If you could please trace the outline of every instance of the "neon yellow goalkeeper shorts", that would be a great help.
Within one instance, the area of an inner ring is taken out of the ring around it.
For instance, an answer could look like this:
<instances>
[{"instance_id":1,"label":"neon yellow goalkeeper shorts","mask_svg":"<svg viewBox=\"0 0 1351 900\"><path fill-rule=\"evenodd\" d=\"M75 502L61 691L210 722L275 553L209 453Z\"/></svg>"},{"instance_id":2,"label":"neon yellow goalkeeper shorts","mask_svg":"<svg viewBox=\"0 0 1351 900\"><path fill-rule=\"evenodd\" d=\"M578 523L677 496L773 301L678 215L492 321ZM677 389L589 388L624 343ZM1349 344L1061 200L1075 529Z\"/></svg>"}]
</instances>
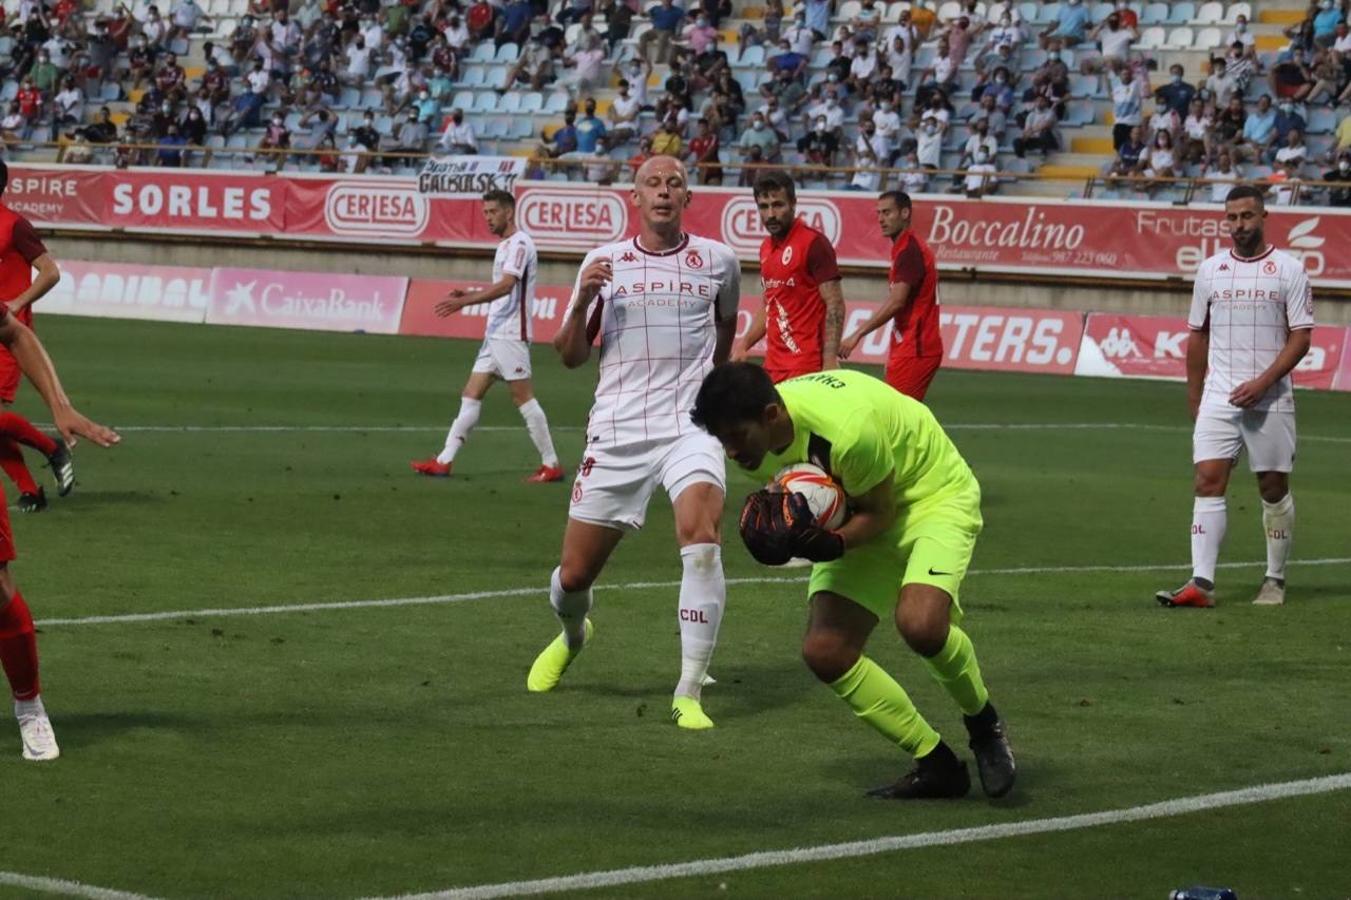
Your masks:
<instances>
[{"instance_id":1,"label":"neon yellow goalkeeper shorts","mask_svg":"<svg viewBox=\"0 0 1351 900\"><path fill-rule=\"evenodd\" d=\"M959 623L963 615L958 601L960 585L968 569L983 522L980 511L980 486L973 480L970 487L959 493L921 503L904 512L892 529L865 545L850 550L840 559L816 565L812 568L807 597L825 590L847 598L865 607L885 621L892 617L903 585L915 583L935 586L949 594L953 601L952 620Z\"/></svg>"}]
</instances>

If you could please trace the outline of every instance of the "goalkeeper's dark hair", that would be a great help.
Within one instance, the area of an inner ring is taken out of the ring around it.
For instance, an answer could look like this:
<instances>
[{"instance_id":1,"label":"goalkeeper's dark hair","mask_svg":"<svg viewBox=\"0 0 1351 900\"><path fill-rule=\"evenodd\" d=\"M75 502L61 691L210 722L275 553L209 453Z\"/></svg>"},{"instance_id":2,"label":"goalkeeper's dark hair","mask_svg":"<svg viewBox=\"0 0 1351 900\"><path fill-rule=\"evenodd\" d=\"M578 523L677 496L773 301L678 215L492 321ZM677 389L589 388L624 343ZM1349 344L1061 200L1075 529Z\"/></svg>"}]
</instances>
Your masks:
<instances>
[{"instance_id":1,"label":"goalkeeper's dark hair","mask_svg":"<svg viewBox=\"0 0 1351 900\"><path fill-rule=\"evenodd\" d=\"M691 415L693 423L711 434L717 434L736 424L760 420L765 409L772 404L782 404L781 399L770 377L761 366L751 363L739 362L719 365L705 378L697 395Z\"/></svg>"}]
</instances>

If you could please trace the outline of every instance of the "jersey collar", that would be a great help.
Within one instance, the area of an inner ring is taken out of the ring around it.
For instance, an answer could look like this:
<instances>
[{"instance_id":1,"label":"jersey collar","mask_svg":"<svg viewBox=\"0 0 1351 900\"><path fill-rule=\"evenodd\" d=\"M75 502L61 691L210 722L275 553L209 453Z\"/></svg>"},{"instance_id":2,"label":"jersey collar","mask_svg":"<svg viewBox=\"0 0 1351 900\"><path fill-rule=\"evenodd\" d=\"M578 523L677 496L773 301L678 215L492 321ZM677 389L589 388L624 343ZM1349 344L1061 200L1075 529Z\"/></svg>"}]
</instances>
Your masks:
<instances>
[{"instance_id":1,"label":"jersey collar","mask_svg":"<svg viewBox=\"0 0 1351 900\"><path fill-rule=\"evenodd\" d=\"M1245 257L1241 256L1231 249L1231 255L1233 259L1239 262L1248 263L1259 261L1271 254L1275 250L1274 245L1268 244L1262 253L1252 257Z\"/></svg>"},{"instance_id":2,"label":"jersey collar","mask_svg":"<svg viewBox=\"0 0 1351 900\"><path fill-rule=\"evenodd\" d=\"M689 242L689 237L687 233L682 233L681 240L678 245L666 251L657 252L648 250L643 247L640 242L638 236L633 237L633 246L640 252L648 256L657 257L664 257L673 255L686 248Z\"/></svg>"}]
</instances>

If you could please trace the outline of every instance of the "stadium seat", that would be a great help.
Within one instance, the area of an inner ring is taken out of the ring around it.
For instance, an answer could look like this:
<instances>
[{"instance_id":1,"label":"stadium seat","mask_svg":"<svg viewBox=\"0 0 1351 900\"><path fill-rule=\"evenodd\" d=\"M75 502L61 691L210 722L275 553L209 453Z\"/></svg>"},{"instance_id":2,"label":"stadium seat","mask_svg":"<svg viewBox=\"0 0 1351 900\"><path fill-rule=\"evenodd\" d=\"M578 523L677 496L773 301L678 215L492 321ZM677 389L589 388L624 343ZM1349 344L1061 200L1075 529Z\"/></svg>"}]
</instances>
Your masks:
<instances>
[{"instance_id":1,"label":"stadium seat","mask_svg":"<svg viewBox=\"0 0 1351 900\"><path fill-rule=\"evenodd\" d=\"M499 116L495 116L487 119L484 123L479 136L490 140L501 140L506 138L509 134L511 119Z\"/></svg>"},{"instance_id":2,"label":"stadium seat","mask_svg":"<svg viewBox=\"0 0 1351 900\"><path fill-rule=\"evenodd\" d=\"M1207 27L1201 29L1197 34L1195 40L1195 48L1201 50L1210 50L1219 48L1223 40L1223 35L1220 29L1216 27Z\"/></svg>"},{"instance_id":3,"label":"stadium seat","mask_svg":"<svg viewBox=\"0 0 1351 900\"><path fill-rule=\"evenodd\" d=\"M1094 122L1096 111L1096 105L1091 101L1072 101L1067 105L1066 113L1063 123L1067 126L1087 126Z\"/></svg>"},{"instance_id":4,"label":"stadium seat","mask_svg":"<svg viewBox=\"0 0 1351 900\"><path fill-rule=\"evenodd\" d=\"M1168 15L1168 4L1161 2L1151 2L1146 4L1141 15L1139 17L1140 26L1158 25L1166 23Z\"/></svg>"},{"instance_id":5,"label":"stadium seat","mask_svg":"<svg viewBox=\"0 0 1351 900\"><path fill-rule=\"evenodd\" d=\"M15 98L19 89L19 82L16 80L8 80L0 90L0 100L7 103Z\"/></svg>"},{"instance_id":6,"label":"stadium seat","mask_svg":"<svg viewBox=\"0 0 1351 900\"><path fill-rule=\"evenodd\" d=\"M962 4L956 0L948 0L940 5L936 12L937 17L940 22L948 22L956 19L962 14Z\"/></svg>"},{"instance_id":7,"label":"stadium seat","mask_svg":"<svg viewBox=\"0 0 1351 900\"><path fill-rule=\"evenodd\" d=\"M1180 25L1191 22L1195 17L1195 4L1191 2L1177 2L1169 5L1169 14L1166 24L1175 25Z\"/></svg>"},{"instance_id":8,"label":"stadium seat","mask_svg":"<svg viewBox=\"0 0 1351 900\"><path fill-rule=\"evenodd\" d=\"M473 108L475 100L473 91L461 90L454 95L451 105L462 110L468 110Z\"/></svg>"},{"instance_id":9,"label":"stadium seat","mask_svg":"<svg viewBox=\"0 0 1351 900\"><path fill-rule=\"evenodd\" d=\"M1048 2L1036 7L1034 13L1033 20L1037 24L1044 26L1052 23L1058 21L1059 10L1060 6L1060 2Z\"/></svg>"},{"instance_id":10,"label":"stadium seat","mask_svg":"<svg viewBox=\"0 0 1351 900\"><path fill-rule=\"evenodd\" d=\"M1024 23L1030 23L1036 20L1039 10L1039 4L1032 2L1023 2L1019 4L1019 10L1020 16Z\"/></svg>"},{"instance_id":11,"label":"stadium seat","mask_svg":"<svg viewBox=\"0 0 1351 900\"><path fill-rule=\"evenodd\" d=\"M534 113L542 110L544 102L543 94L533 91L520 94L520 102L519 111L522 113Z\"/></svg>"},{"instance_id":12,"label":"stadium seat","mask_svg":"<svg viewBox=\"0 0 1351 900\"><path fill-rule=\"evenodd\" d=\"M490 41L484 41L474 46L469 58L469 62L478 62L487 63L494 61L495 51L493 45Z\"/></svg>"},{"instance_id":13,"label":"stadium seat","mask_svg":"<svg viewBox=\"0 0 1351 900\"><path fill-rule=\"evenodd\" d=\"M565 92L555 92L548 97L542 110L545 114L552 115L558 115L563 113L569 101L569 95Z\"/></svg>"},{"instance_id":14,"label":"stadium seat","mask_svg":"<svg viewBox=\"0 0 1351 900\"><path fill-rule=\"evenodd\" d=\"M1338 124L1336 112L1331 108L1324 106L1311 108L1307 120L1307 134L1311 135L1332 133Z\"/></svg>"},{"instance_id":15,"label":"stadium seat","mask_svg":"<svg viewBox=\"0 0 1351 900\"><path fill-rule=\"evenodd\" d=\"M383 102L383 92L377 87L368 86L362 89L360 104L362 108L371 108L380 106Z\"/></svg>"},{"instance_id":16,"label":"stadium seat","mask_svg":"<svg viewBox=\"0 0 1351 900\"><path fill-rule=\"evenodd\" d=\"M360 103L360 91L354 87L349 86L343 88L335 105L339 108L351 109L359 107Z\"/></svg>"},{"instance_id":17,"label":"stadium seat","mask_svg":"<svg viewBox=\"0 0 1351 900\"><path fill-rule=\"evenodd\" d=\"M470 65L465 68L462 74L461 80L461 84L468 87L476 87L483 86L486 82L487 73L488 69L484 66L480 65Z\"/></svg>"},{"instance_id":18,"label":"stadium seat","mask_svg":"<svg viewBox=\"0 0 1351 900\"><path fill-rule=\"evenodd\" d=\"M1164 45L1166 38L1166 33L1163 27L1155 26L1142 29L1140 40L1136 43L1136 49L1143 51L1146 50L1155 50L1160 48Z\"/></svg>"},{"instance_id":19,"label":"stadium seat","mask_svg":"<svg viewBox=\"0 0 1351 900\"><path fill-rule=\"evenodd\" d=\"M492 89L507 88L507 83L508 69L504 66L495 66L488 71L485 81L485 86Z\"/></svg>"},{"instance_id":20,"label":"stadium seat","mask_svg":"<svg viewBox=\"0 0 1351 900\"><path fill-rule=\"evenodd\" d=\"M745 48L733 64L735 68L757 68L765 65L765 50L763 46L759 45L753 45Z\"/></svg>"},{"instance_id":21,"label":"stadium seat","mask_svg":"<svg viewBox=\"0 0 1351 900\"><path fill-rule=\"evenodd\" d=\"M1107 18L1115 9L1114 3L1108 2L1099 2L1094 5L1090 13L1090 20L1095 23L1100 22Z\"/></svg>"},{"instance_id":22,"label":"stadium seat","mask_svg":"<svg viewBox=\"0 0 1351 900\"><path fill-rule=\"evenodd\" d=\"M1075 98L1088 98L1096 96L1099 86L1099 79L1096 75L1072 74L1070 78L1070 97Z\"/></svg>"},{"instance_id":23,"label":"stadium seat","mask_svg":"<svg viewBox=\"0 0 1351 900\"><path fill-rule=\"evenodd\" d=\"M1222 22L1224 17L1223 3L1213 2L1205 2L1197 9L1193 22L1199 25L1208 25Z\"/></svg>"},{"instance_id":24,"label":"stadium seat","mask_svg":"<svg viewBox=\"0 0 1351 900\"><path fill-rule=\"evenodd\" d=\"M514 113L519 112L523 95L519 92L515 91L510 91L503 95L497 107L497 112L508 113Z\"/></svg>"},{"instance_id":25,"label":"stadium seat","mask_svg":"<svg viewBox=\"0 0 1351 900\"><path fill-rule=\"evenodd\" d=\"M119 84L115 82L104 82L101 86L100 97L103 102L115 102L121 97L121 88Z\"/></svg>"},{"instance_id":26,"label":"stadium seat","mask_svg":"<svg viewBox=\"0 0 1351 900\"><path fill-rule=\"evenodd\" d=\"M517 117L512 120L509 132L509 137L514 140L525 140L531 138L534 132L533 121L527 117Z\"/></svg>"},{"instance_id":27,"label":"stadium seat","mask_svg":"<svg viewBox=\"0 0 1351 900\"><path fill-rule=\"evenodd\" d=\"M1046 63L1048 58L1047 52L1037 47L1024 47L1020 54L1019 60L1020 66L1023 71L1032 71L1040 67Z\"/></svg>"},{"instance_id":28,"label":"stadium seat","mask_svg":"<svg viewBox=\"0 0 1351 900\"><path fill-rule=\"evenodd\" d=\"M1164 45L1161 49L1180 50L1187 50L1193 47L1195 38L1193 30L1187 26L1179 26L1171 30Z\"/></svg>"},{"instance_id":29,"label":"stadium seat","mask_svg":"<svg viewBox=\"0 0 1351 900\"><path fill-rule=\"evenodd\" d=\"M739 84L745 94L751 94L755 92L758 86L757 73L750 70L734 72L733 77L735 81Z\"/></svg>"},{"instance_id":30,"label":"stadium seat","mask_svg":"<svg viewBox=\"0 0 1351 900\"><path fill-rule=\"evenodd\" d=\"M833 18L834 21L846 23L851 22L858 14L861 10L862 4L857 0L845 0L845 2L840 3Z\"/></svg>"},{"instance_id":31,"label":"stadium seat","mask_svg":"<svg viewBox=\"0 0 1351 900\"><path fill-rule=\"evenodd\" d=\"M905 9L905 4L898 2L888 3L884 10L880 21L885 24L894 24L899 22L902 11Z\"/></svg>"},{"instance_id":32,"label":"stadium seat","mask_svg":"<svg viewBox=\"0 0 1351 900\"><path fill-rule=\"evenodd\" d=\"M491 113L497 111L497 94L493 91L483 91L476 94L473 110L478 113Z\"/></svg>"},{"instance_id":33,"label":"stadium seat","mask_svg":"<svg viewBox=\"0 0 1351 900\"><path fill-rule=\"evenodd\" d=\"M823 69L833 57L833 53L829 45L818 45L813 52L810 58L809 67L809 71L818 70Z\"/></svg>"},{"instance_id":34,"label":"stadium seat","mask_svg":"<svg viewBox=\"0 0 1351 900\"><path fill-rule=\"evenodd\" d=\"M514 64L520 55L520 50L517 44L509 42L503 44L498 50L496 54L495 61L499 63L508 64Z\"/></svg>"},{"instance_id":35,"label":"stadium seat","mask_svg":"<svg viewBox=\"0 0 1351 900\"><path fill-rule=\"evenodd\" d=\"M1246 2L1236 2L1229 5L1222 20L1223 24L1235 24L1239 15L1242 15L1250 21L1252 17L1252 12L1250 4Z\"/></svg>"}]
</instances>

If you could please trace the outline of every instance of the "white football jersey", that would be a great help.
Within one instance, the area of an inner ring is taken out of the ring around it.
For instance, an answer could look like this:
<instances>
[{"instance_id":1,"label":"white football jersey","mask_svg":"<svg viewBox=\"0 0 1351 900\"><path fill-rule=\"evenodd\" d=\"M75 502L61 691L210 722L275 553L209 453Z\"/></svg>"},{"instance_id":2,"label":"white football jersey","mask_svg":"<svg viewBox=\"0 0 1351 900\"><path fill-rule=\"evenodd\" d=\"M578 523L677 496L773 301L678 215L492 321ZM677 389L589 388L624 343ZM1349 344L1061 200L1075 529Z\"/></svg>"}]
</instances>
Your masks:
<instances>
[{"instance_id":1,"label":"white football jersey","mask_svg":"<svg viewBox=\"0 0 1351 900\"><path fill-rule=\"evenodd\" d=\"M731 247L713 240L687 234L677 248L660 254L642 250L637 238L610 244L591 251L582 263L582 270L601 257L611 259L613 277L588 315L588 335L600 334L599 373L595 404L588 419L587 444L608 447L673 438L699 430L688 418L703 379L713 367L717 323L736 319L740 298L740 265Z\"/></svg>"},{"instance_id":2,"label":"white football jersey","mask_svg":"<svg viewBox=\"0 0 1351 900\"><path fill-rule=\"evenodd\" d=\"M1198 270L1188 322L1190 329L1210 331L1208 364L1202 406L1229 408L1229 396L1235 387L1261 374L1276 360L1291 331L1314 328L1312 290L1301 260L1271 247L1254 258L1241 258L1229 250L1206 259ZM1294 411L1293 384L1288 374L1253 408L1261 410Z\"/></svg>"},{"instance_id":3,"label":"white football jersey","mask_svg":"<svg viewBox=\"0 0 1351 900\"><path fill-rule=\"evenodd\" d=\"M505 275L513 275L518 279L517 284L508 294L490 303L485 338L503 338L530 342L533 331L530 313L534 303L537 277L537 253L532 237L519 229L497 246L493 268L493 283L499 282Z\"/></svg>"}]
</instances>

